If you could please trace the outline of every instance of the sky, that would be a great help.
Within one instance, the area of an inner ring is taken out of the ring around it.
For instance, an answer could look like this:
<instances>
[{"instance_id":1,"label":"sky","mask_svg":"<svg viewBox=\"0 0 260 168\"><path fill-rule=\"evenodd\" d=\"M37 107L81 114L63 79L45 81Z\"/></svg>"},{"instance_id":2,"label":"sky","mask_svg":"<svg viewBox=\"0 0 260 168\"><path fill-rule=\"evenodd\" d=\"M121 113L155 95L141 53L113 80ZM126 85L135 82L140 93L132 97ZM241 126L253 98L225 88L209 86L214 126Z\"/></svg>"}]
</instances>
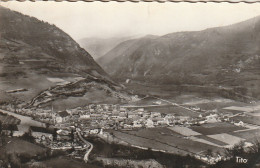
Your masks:
<instances>
[{"instance_id":1,"label":"sky","mask_svg":"<svg viewBox=\"0 0 260 168\"><path fill-rule=\"evenodd\" d=\"M27 2L11 1L6 2L0 2L1 5L20 12L54 24L66 32L76 40L93 37L100 38L122 37L137 36L141 36L149 34L158 35L164 35L170 33L182 31L195 31L213 27L223 26L232 24L260 15L260 3L249 4L243 3L189 3L185 2L179 3L174 3L170 2L164 3L151 2L153 3L143 2L136 3L126 2L122 3L116 2L65 2L67 1L59 2L47 1L35 2L25 1Z\"/></svg>"}]
</instances>

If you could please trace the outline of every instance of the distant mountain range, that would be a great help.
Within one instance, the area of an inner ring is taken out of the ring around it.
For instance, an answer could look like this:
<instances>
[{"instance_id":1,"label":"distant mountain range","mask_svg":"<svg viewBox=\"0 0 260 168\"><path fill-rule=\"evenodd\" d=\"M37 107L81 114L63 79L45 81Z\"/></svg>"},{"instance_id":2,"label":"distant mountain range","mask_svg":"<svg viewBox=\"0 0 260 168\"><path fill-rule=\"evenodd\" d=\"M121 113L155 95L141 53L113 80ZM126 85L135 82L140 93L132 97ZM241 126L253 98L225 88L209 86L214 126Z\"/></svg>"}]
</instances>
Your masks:
<instances>
[{"instance_id":1,"label":"distant mountain range","mask_svg":"<svg viewBox=\"0 0 260 168\"><path fill-rule=\"evenodd\" d=\"M116 46L116 47L100 58L97 61L105 70L115 78L122 81L129 79L150 83L169 84L215 85L220 87L225 86L238 87L242 87L250 90L250 94L255 96L259 95L260 77L260 17L256 17L246 21L228 26L222 27L211 28L201 31L180 32L168 34L160 37L154 36L147 36L142 38L125 41Z\"/></svg>"},{"instance_id":2,"label":"distant mountain range","mask_svg":"<svg viewBox=\"0 0 260 168\"><path fill-rule=\"evenodd\" d=\"M54 25L39 20L33 17L27 16L0 6L0 32L1 36L0 45L0 94L0 103L6 101L5 97L12 96L17 97L22 101L29 101L45 90L49 90L61 81L64 83L69 82L74 82L85 77L85 80L80 81L81 85L76 85L83 88L71 87L74 85L64 85L59 87L59 93L55 92L56 97L53 100L66 98L75 95L79 95L84 96L91 87L92 100L95 101L95 91L98 90L99 96L103 91L103 99L108 95L120 95L120 93L115 93L122 88L111 80L109 76L94 60L89 53L79 46L70 36ZM16 89L25 91L22 93L3 93L6 91ZM46 101L42 99L40 101Z\"/></svg>"},{"instance_id":3,"label":"distant mountain range","mask_svg":"<svg viewBox=\"0 0 260 168\"><path fill-rule=\"evenodd\" d=\"M105 54L116 46L120 43L127 40L131 39L131 37L122 37L120 38L109 38L105 39L101 38L85 38L78 40L79 44L87 51L92 55L94 59L97 59Z\"/></svg>"}]
</instances>

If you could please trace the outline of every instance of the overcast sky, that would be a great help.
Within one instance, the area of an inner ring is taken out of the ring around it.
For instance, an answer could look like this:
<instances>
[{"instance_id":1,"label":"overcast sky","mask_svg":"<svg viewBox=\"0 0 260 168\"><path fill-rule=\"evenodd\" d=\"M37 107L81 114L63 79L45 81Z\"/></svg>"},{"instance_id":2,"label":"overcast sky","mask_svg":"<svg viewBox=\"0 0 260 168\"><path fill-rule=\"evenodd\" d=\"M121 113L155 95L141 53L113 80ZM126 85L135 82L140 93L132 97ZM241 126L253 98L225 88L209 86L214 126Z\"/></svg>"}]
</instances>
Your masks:
<instances>
[{"instance_id":1,"label":"overcast sky","mask_svg":"<svg viewBox=\"0 0 260 168\"><path fill-rule=\"evenodd\" d=\"M76 40L87 37L91 37L108 38L118 36L139 36L148 34L161 35L179 31L196 30L200 30L211 27L222 26L232 24L238 22L260 15L260 3L251 4L239 3L234 4L226 3L155 3L148 3L144 2L136 3L126 2L122 3L114 2L109 2L105 3L99 2L93 2L89 3L83 2L27 2L10 1L6 2L0 2L1 5L20 12L29 15L56 25L70 35Z\"/></svg>"}]
</instances>

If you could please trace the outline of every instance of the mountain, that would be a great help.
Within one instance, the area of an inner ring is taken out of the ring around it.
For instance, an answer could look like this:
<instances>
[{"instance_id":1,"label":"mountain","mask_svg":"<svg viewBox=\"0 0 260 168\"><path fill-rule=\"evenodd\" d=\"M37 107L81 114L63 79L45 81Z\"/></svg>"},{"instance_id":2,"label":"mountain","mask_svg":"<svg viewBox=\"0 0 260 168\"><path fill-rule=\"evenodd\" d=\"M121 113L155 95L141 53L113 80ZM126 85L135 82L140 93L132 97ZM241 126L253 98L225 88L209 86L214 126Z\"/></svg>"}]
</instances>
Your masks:
<instances>
[{"instance_id":1,"label":"mountain","mask_svg":"<svg viewBox=\"0 0 260 168\"><path fill-rule=\"evenodd\" d=\"M142 38L128 40L121 43L107 53L103 56L97 59L97 62L104 67L107 68L112 61L118 57L126 57L130 55L128 54L131 54L141 46L149 43L154 39L155 39L159 36L148 35ZM109 72L113 71L113 68L108 68ZM116 70L115 68L114 70ZM113 72L112 73L113 75Z\"/></svg>"},{"instance_id":2,"label":"mountain","mask_svg":"<svg viewBox=\"0 0 260 168\"><path fill-rule=\"evenodd\" d=\"M124 41L128 40L132 37L123 37L119 38L109 38L105 39L101 38L85 38L78 40L79 44L92 55L94 59L97 59L105 54L116 46L120 43Z\"/></svg>"},{"instance_id":3,"label":"mountain","mask_svg":"<svg viewBox=\"0 0 260 168\"><path fill-rule=\"evenodd\" d=\"M143 38L126 41L120 44L98 60L98 63L110 74L115 78L122 80L131 79L149 83L172 84L215 85L220 87L224 86L239 87L250 90L250 95L259 96L260 76L260 16L243 22L223 27L210 28L202 31L181 32L173 33L154 38L143 37Z\"/></svg>"},{"instance_id":4,"label":"mountain","mask_svg":"<svg viewBox=\"0 0 260 168\"><path fill-rule=\"evenodd\" d=\"M52 95L47 95L52 98L38 100L38 104L43 104L39 102L41 101L45 103L71 97L83 97L88 98L88 93L91 89L91 100L84 101L90 103L96 99L95 95L98 91L98 98L100 102L107 97L111 97L111 95L120 94L118 90L123 89L109 78L109 76L94 60L89 53L79 46L70 36L54 25L39 20L33 17L27 16L0 6L0 9L0 65L0 89L1 93L0 104L8 100L14 100L17 98L22 102L27 103L36 98L40 94L46 90L52 90L58 86L60 88ZM81 86L76 84L81 82ZM114 100L118 100L118 95ZM75 94L75 89L78 92Z\"/></svg>"}]
</instances>

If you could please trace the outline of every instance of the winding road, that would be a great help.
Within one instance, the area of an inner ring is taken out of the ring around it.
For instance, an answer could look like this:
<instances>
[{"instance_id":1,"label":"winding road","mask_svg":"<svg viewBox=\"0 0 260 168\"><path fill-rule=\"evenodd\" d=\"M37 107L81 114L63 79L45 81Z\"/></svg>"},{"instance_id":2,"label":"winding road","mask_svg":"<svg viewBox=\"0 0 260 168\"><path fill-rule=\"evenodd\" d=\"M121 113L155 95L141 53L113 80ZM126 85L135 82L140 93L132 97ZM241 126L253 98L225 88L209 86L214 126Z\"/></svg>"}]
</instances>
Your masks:
<instances>
[{"instance_id":1,"label":"winding road","mask_svg":"<svg viewBox=\"0 0 260 168\"><path fill-rule=\"evenodd\" d=\"M84 156L84 160L87 164L89 156L91 152L93 149L93 144L85 140L80 133L80 132L77 131L78 137L86 144L87 144L86 150L87 148L87 150Z\"/></svg>"}]
</instances>

